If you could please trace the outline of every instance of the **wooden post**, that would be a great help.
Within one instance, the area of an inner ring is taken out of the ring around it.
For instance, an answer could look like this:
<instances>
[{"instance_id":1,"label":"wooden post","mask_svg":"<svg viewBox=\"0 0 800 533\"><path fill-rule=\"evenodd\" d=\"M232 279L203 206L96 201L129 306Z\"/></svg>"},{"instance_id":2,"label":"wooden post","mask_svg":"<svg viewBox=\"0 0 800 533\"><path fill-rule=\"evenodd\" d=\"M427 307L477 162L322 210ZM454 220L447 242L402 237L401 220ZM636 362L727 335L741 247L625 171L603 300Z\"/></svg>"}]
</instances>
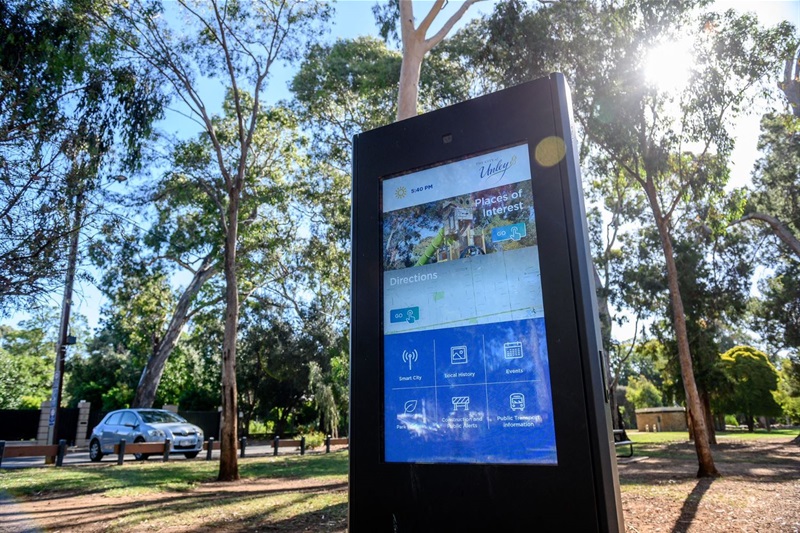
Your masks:
<instances>
[{"instance_id":1,"label":"wooden post","mask_svg":"<svg viewBox=\"0 0 800 533\"><path fill-rule=\"evenodd\" d=\"M300 451L301 455L304 455L305 454L305 450L306 440L305 436L302 436L300 440Z\"/></svg>"},{"instance_id":2,"label":"wooden post","mask_svg":"<svg viewBox=\"0 0 800 533\"><path fill-rule=\"evenodd\" d=\"M279 441L280 437L276 435L273 442L274 451L273 455L276 456L278 455Z\"/></svg>"},{"instance_id":3,"label":"wooden post","mask_svg":"<svg viewBox=\"0 0 800 533\"><path fill-rule=\"evenodd\" d=\"M125 454L126 443L125 439L120 440L119 448L117 464L122 466L123 462L123 458Z\"/></svg>"},{"instance_id":4,"label":"wooden post","mask_svg":"<svg viewBox=\"0 0 800 533\"><path fill-rule=\"evenodd\" d=\"M0 465L2 465L2 461L5 450L6 443L4 440L0 440Z\"/></svg>"},{"instance_id":5,"label":"wooden post","mask_svg":"<svg viewBox=\"0 0 800 533\"><path fill-rule=\"evenodd\" d=\"M170 451L171 447L171 440L166 438L164 442L163 461L166 462L169 460Z\"/></svg>"},{"instance_id":6,"label":"wooden post","mask_svg":"<svg viewBox=\"0 0 800 533\"><path fill-rule=\"evenodd\" d=\"M325 440L326 452L326 453L330 453L331 439L331 435L327 435Z\"/></svg>"},{"instance_id":7,"label":"wooden post","mask_svg":"<svg viewBox=\"0 0 800 533\"><path fill-rule=\"evenodd\" d=\"M240 457L243 458L245 457L245 453L247 442L247 437L243 436L241 438L240 453Z\"/></svg>"}]
</instances>

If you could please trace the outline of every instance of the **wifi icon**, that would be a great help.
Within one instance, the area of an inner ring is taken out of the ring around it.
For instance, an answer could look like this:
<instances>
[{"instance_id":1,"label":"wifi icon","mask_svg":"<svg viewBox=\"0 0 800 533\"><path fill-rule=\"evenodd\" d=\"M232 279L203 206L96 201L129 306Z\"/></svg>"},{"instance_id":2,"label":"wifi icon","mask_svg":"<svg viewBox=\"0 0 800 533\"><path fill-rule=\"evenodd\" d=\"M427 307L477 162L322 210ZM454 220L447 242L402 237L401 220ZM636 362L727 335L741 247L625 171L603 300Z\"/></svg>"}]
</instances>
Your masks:
<instances>
[{"instance_id":1,"label":"wifi icon","mask_svg":"<svg viewBox=\"0 0 800 533\"><path fill-rule=\"evenodd\" d=\"M402 355L402 359L404 363L408 363L409 367L411 371L412 363L418 361L418 353L416 349L411 352L404 350Z\"/></svg>"}]
</instances>

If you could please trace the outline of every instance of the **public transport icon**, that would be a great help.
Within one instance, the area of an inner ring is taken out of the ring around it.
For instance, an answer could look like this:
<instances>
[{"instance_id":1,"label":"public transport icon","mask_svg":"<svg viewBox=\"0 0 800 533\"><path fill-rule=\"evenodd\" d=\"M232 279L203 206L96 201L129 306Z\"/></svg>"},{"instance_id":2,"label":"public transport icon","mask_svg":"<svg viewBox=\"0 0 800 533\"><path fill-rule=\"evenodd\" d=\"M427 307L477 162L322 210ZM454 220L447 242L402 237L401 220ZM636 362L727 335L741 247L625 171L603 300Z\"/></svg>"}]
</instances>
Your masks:
<instances>
[{"instance_id":1,"label":"public transport icon","mask_svg":"<svg viewBox=\"0 0 800 533\"><path fill-rule=\"evenodd\" d=\"M525 408L525 399L524 394L520 393L512 393L509 398L510 407L512 411L523 411Z\"/></svg>"}]
</instances>

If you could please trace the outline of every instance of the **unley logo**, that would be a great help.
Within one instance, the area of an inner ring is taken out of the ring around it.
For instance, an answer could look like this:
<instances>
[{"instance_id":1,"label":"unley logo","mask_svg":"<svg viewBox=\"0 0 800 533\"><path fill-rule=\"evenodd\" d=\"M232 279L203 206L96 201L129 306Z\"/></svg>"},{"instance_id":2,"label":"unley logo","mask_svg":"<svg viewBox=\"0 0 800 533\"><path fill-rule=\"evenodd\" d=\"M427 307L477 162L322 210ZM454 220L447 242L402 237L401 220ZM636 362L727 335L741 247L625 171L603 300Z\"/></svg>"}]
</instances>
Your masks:
<instances>
[{"instance_id":1,"label":"unley logo","mask_svg":"<svg viewBox=\"0 0 800 533\"><path fill-rule=\"evenodd\" d=\"M493 159L480 167L480 176L481 180L486 180L492 183L496 183L502 180L507 170L513 166L516 162L517 158L514 156L508 161L504 161L501 159Z\"/></svg>"}]
</instances>

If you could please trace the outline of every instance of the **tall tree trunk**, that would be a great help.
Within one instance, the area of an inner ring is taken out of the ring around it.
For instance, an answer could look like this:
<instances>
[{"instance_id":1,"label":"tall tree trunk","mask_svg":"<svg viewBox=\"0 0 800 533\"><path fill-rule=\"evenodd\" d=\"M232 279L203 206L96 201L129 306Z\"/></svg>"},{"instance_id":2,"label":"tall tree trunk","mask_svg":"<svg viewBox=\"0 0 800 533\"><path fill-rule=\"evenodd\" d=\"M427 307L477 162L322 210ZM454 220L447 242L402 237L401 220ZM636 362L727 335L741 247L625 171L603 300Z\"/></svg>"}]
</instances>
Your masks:
<instances>
[{"instance_id":1,"label":"tall tree trunk","mask_svg":"<svg viewBox=\"0 0 800 533\"><path fill-rule=\"evenodd\" d=\"M233 186L228 195L229 199L225 245L224 271L226 282L226 309L222 363L222 416L221 425L219 481L233 481L239 479L237 452L238 431L237 424L238 408L237 404L236 361L236 350L239 303L236 267L236 249L238 233L239 187Z\"/></svg>"},{"instance_id":2,"label":"tall tree trunk","mask_svg":"<svg viewBox=\"0 0 800 533\"><path fill-rule=\"evenodd\" d=\"M701 402L694 374L685 319L685 313L679 287L677 268L669 228L669 222L662 214L656 189L652 180L649 176L645 184L645 189L659 233L666 265L669 294L673 312L673 323L675 332L682 378L684 385L687 406L690 416L699 466L697 477L713 477L719 475L711 451L702 402ZM648 176L654 175L648 172Z\"/></svg>"},{"instance_id":3,"label":"tall tree trunk","mask_svg":"<svg viewBox=\"0 0 800 533\"><path fill-rule=\"evenodd\" d=\"M403 39L403 55L398 92L398 99L397 120L400 121L417 115L418 88L421 67L425 51L422 47L422 43L414 39Z\"/></svg>"},{"instance_id":4,"label":"tall tree trunk","mask_svg":"<svg viewBox=\"0 0 800 533\"><path fill-rule=\"evenodd\" d=\"M204 284L215 274L216 270L212 264L212 256L208 255L193 276L192 280L181 296L176 307L166 331L161 339L155 345L152 354L144 368L132 403L132 407L152 408L167 360L177 344L183 328L188 321L191 303Z\"/></svg>"},{"instance_id":5,"label":"tall tree trunk","mask_svg":"<svg viewBox=\"0 0 800 533\"><path fill-rule=\"evenodd\" d=\"M470 6L480 0L466 0L452 16L447 20L436 34L427 39L427 32L433 22L448 2L444 0L435 0L429 11L417 28L414 24L413 5L413 0L399 0L400 23L403 52L400 80L398 89L397 116L398 121L412 117L417 115L418 91L421 67L425 54L437 44L442 41L455 24L464 14Z\"/></svg>"},{"instance_id":6,"label":"tall tree trunk","mask_svg":"<svg viewBox=\"0 0 800 533\"><path fill-rule=\"evenodd\" d=\"M711 411L709 395L705 387L701 385L699 388L699 393L701 398L709 441L711 445L717 445L716 436L716 429L714 425L714 419Z\"/></svg>"}]
</instances>

